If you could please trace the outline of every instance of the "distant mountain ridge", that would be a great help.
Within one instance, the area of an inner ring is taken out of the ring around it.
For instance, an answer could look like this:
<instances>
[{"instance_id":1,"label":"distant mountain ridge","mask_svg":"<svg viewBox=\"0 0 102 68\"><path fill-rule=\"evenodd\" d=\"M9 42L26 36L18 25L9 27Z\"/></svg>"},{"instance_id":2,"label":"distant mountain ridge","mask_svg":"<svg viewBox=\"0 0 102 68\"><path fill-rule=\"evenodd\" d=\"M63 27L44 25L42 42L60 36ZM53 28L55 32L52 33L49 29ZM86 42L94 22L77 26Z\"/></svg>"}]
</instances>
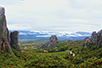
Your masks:
<instances>
[{"instance_id":1,"label":"distant mountain ridge","mask_svg":"<svg viewBox=\"0 0 102 68\"><path fill-rule=\"evenodd\" d=\"M75 32L68 32L62 31L64 32L56 31L26 31L20 30L18 31L19 33L19 39L31 39L36 40L43 39L47 39L52 35L56 35L57 36L59 40L63 40L67 39L74 40L82 40L86 37L90 37L92 35L90 34L92 33L79 31ZM11 30L10 30L9 33L13 31Z\"/></svg>"}]
</instances>

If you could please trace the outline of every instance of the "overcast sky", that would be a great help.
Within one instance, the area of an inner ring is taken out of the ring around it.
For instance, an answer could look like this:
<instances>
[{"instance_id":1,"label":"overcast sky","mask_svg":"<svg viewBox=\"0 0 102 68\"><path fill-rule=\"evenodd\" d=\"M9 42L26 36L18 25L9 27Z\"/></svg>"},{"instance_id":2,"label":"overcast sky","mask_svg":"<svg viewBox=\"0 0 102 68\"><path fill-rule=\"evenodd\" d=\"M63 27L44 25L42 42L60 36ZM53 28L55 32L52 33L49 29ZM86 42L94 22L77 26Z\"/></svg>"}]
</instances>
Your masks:
<instances>
[{"instance_id":1,"label":"overcast sky","mask_svg":"<svg viewBox=\"0 0 102 68\"><path fill-rule=\"evenodd\" d=\"M11 30L28 30L45 31L69 31L73 32L78 31L88 31L86 32L98 31L102 29L102 0L0 0L0 6L6 7L5 8L6 15L7 21L7 25L10 31Z\"/></svg>"}]
</instances>

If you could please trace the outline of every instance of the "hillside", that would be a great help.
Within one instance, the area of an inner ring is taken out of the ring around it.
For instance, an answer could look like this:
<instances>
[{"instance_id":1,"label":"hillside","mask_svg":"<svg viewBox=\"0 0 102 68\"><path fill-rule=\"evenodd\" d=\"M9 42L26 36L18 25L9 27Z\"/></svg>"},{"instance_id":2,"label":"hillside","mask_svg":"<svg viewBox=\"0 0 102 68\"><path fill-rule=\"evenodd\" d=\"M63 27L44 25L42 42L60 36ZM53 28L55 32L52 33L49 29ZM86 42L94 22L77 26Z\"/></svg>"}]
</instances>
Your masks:
<instances>
[{"instance_id":1,"label":"hillside","mask_svg":"<svg viewBox=\"0 0 102 68\"><path fill-rule=\"evenodd\" d=\"M46 9L45 8L43 12L44 12L48 15L49 19L51 19L49 25L46 24L48 21L45 14L40 14L40 16L37 16L35 13L34 16L39 18L34 18L35 21L33 21L32 25L31 22L33 19L33 15L30 13L28 14L31 16L26 15L30 10L27 10L26 12L20 13L21 12L20 11L25 11L25 9L22 7L21 7L23 3L24 7L26 8L30 8L32 7L35 9L35 10L34 10L30 12L34 12L36 9L34 7L34 5L33 6L29 7L28 3L24 5L25 2L23 0L19 5L13 2L11 3L9 1L5 3L7 3L12 7L10 4L14 4L12 3L16 4L16 6L21 8L24 10L18 10L18 8L16 8L17 10L11 11L13 10L11 8L7 13L7 14L12 11L11 17L12 15L11 20L12 23L8 25L9 26L15 30L17 29L21 29L17 31L9 30L7 26L7 25L7 20L8 22L9 18L6 20L5 8L4 7L0 7L0 68L102 68L102 30L101 30L97 32L95 31L91 33L89 32L79 31L73 32L67 32L68 30L69 29L71 31L73 30L72 27L77 30L77 28L82 27L79 29L83 29L82 28L84 24L85 26L84 30L89 30L87 31L92 30L88 28L94 27L91 25L97 25L93 23L94 21L94 17L92 14L90 15L93 16L92 20L88 21L89 17L91 17L86 15L78 15L71 17L73 18L77 16L81 16L81 18L79 20L78 18L72 19L69 17L67 16L71 16L74 14L71 15L66 16L60 13L66 13L62 11L58 8L57 11L58 15L54 16L51 14L54 19L49 17L51 16L45 12ZM14 22L12 18L13 17L12 14L15 15L17 14L12 12L14 12L15 11L20 12L15 17L18 19L14 19L17 23L15 24ZM85 18L82 19L86 19L87 18L84 16L87 16L88 19L86 20L81 20L82 16L85 17ZM43 28L47 30L49 29L49 31L43 31L43 30L42 26L46 28ZM43 1L41 0L41 2L38 1L39 4L42 4ZM40 29L38 30L40 31L35 31L31 29L35 29L36 27L36 30ZM60 6L63 2L61 1L58 6ZM79 23L77 22L81 23L79 26L79 24L75 24L74 22ZM37 14L41 13L38 11L36 11ZM52 4L56 2L56 5L58 2L54 1ZM95 13L90 11L87 13ZM27 17L25 18L27 19L23 19L23 16ZM58 16L58 17L62 16L60 17L62 18L54 18ZM88 11L85 10L83 14ZM47 9L48 13L51 9L50 7L50 10L48 10ZM75 3L73 1L74 5L72 6L75 6ZM81 11L79 12L83 12L83 8ZM62 24L58 24L61 22L63 22ZM68 8L67 6L68 9L73 8L73 7ZM54 9L51 13L55 11ZM37 25L42 25L40 26L35 26ZM61 9L64 9L62 6ZM19 15L22 15L20 18ZM32 17L32 19L28 18L31 17ZM87 25L84 23L87 22ZM31 2L34 4L35 2ZM58 12L59 10L62 12ZM78 11L77 11L76 15L79 11ZM96 11L94 12L96 13L98 12ZM25 15L23 15L23 13L25 13ZM58 27L60 27L60 31L59 29ZM66 3L69 5L71 4ZM44 21L41 20L42 18ZM21 22L17 21L20 20ZM78 6L76 6L76 7L80 7ZM39 9L40 11L42 10L40 9ZM83 24L80 22L83 22ZM90 24L89 22L90 22L92 23ZM19 25L16 24L19 23ZM90 27L89 25L90 25L92 26ZM29 2L28 0L27 3ZM54 15L56 14L55 12ZM38 21L39 19L39 22L36 21ZM67 30L67 31L63 31L66 30ZM64 26L64 30L63 28Z\"/></svg>"},{"instance_id":2,"label":"hillside","mask_svg":"<svg viewBox=\"0 0 102 68\"><path fill-rule=\"evenodd\" d=\"M83 47L80 46L80 45L82 41L72 41L65 43L63 42L60 44L56 46L61 47L58 49L59 50L54 52L53 50L49 52L50 51L46 52L40 51L41 49L36 50L36 49L21 49L23 50L22 54L23 53L25 57L22 57L17 51L13 49L13 51L17 56L18 57L13 57L13 56L5 52L1 52L3 53L0 57L0 68L4 67L8 67L8 68L10 67L15 68L13 67L25 68L25 67L29 68L33 68L46 67L53 68L57 67L62 68L66 67L67 68L67 67L70 68L87 68L85 67L93 68L102 67L102 57L101 59L102 53L102 48L98 49L97 50L97 46L91 43L90 44L87 49ZM60 46L63 44L65 48L67 47L68 48L64 50L66 51L61 50L63 49L63 46ZM72 54L69 52L72 51ZM29 48L31 46L27 47ZM24 59L26 58L27 60ZM74 54L76 55L73 55Z\"/></svg>"}]
</instances>

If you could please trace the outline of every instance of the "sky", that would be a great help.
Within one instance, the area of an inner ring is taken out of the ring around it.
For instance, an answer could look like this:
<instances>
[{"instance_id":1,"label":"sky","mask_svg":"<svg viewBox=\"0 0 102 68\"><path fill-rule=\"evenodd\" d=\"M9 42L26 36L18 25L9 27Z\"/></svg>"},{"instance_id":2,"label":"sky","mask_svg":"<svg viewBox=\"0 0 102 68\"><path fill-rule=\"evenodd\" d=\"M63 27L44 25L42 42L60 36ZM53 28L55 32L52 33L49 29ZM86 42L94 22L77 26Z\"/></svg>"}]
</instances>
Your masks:
<instances>
[{"instance_id":1,"label":"sky","mask_svg":"<svg viewBox=\"0 0 102 68\"><path fill-rule=\"evenodd\" d=\"M6 17L7 21L7 25L10 31L11 30L27 30L44 31L71 31L69 32L82 31L89 32L98 31L102 29L102 0L0 0L0 6L1 6L5 8Z\"/></svg>"}]
</instances>

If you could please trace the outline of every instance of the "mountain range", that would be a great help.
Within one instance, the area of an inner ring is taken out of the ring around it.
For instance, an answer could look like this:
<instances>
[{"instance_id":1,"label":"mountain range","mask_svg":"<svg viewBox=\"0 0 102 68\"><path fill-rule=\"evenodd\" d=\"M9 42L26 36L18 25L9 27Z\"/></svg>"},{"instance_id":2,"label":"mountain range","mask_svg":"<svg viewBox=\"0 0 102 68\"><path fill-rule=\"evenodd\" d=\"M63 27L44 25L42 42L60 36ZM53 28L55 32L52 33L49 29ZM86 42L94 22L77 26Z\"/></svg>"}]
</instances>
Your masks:
<instances>
[{"instance_id":1,"label":"mountain range","mask_svg":"<svg viewBox=\"0 0 102 68\"><path fill-rule=\"evenodd\" d=\"M59 31L26 31L21 30L17 31L19 32L19 39L22 40L36 40L43 39L47 39L52 35L56 35L59 40L63 40L67 39L72 40L82 40L86 37L90 37L91 35L91 33L89 32L85 32L81 31L73 32ZM9 33L10 33L14 30L10 30Z\"/></svg>"}]
</instances>

